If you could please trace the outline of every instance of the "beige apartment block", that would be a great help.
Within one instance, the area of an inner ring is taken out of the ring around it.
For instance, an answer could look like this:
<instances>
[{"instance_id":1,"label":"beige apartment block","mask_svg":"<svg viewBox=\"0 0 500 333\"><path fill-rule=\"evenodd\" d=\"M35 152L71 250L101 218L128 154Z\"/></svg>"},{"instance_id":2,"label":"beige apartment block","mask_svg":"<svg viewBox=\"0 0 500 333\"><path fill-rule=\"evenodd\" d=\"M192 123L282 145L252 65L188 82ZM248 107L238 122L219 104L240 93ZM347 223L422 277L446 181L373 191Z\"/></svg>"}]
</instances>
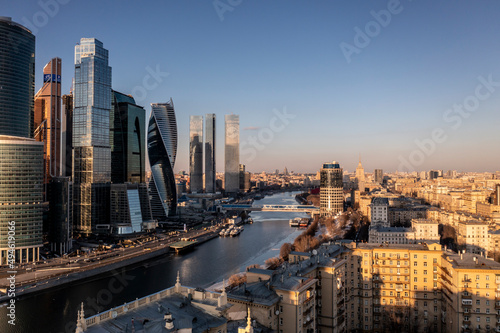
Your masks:
<instances>
[{"instance_id":1,"label":"beige apartment block","mask_svg":"<svg viewBox=\"0 0 500 333\"><path fill-rule=\"evenodd\" d=\"M440 238L438 230L439 225L438 222L434 221L430 219L412 219L411 224L412 222L412 228L415 233L415 240L418 242L424 241L427 242L439 242Z\"/></svg>"},{"instance_id":2,"label":"beige apartment block","mask_svg":"<svg viewBox=\"0 0 500 333\"><path fill-rule=\"evenodd\" d=\"M440 272L443 298L442 307L442 322L446 328L446 332L500 332L500 263L471 253L457 254L450 254L446 252L442 259Z\"/></svg>"},{"instance_id":3,"label":"beige apartment block","mask_svg":"<svg viewBox=\"0 0 500 333\"><path fill-rule=\"evenodd\" d=\"M405 332L443 331L440 324L441 316L440 305L441 299L440 284L438 276L438 267L442 253L440 244L413 244L397 245L359 244L353 247L353 251L348 260L347 286L353 289L352 295L359 295L352 299L348 311L348 330L358 330L364 332L382 332L393 330Z\"/></svg>"},{"instance_id":4,"label":"beige apartment block","mask_svg":"<svg viewBox=\"0 0 500 333\"><path fill-rule=\"evenodd\" d=\"M458 224L457 237L457 241L458 245L464 248L467 252L479 254L484 252L488 250L489 246L489 238L488 231L489 223L477 220L470 220L466 221L460 221Z\"/></svg>"}]
</instances>

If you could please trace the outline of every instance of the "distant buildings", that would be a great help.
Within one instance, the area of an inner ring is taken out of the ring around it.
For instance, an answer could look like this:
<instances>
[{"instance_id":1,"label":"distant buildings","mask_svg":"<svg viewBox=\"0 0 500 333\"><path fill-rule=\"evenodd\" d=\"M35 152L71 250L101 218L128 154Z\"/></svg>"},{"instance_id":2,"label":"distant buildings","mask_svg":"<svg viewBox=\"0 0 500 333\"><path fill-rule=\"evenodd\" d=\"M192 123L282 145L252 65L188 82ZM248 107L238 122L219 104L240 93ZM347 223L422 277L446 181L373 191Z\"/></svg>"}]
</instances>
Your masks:
<instances>
[{"instance_id":1,"label":"distant buildings","mask_svg":"<svg viewBox=\"0 0 500 333\"><path fill-rule=\"evenodd\" d=\"M320 216L334 215L333 216L343 211L343 180L342 169L339 164L339 163L335 161L331 163L324 163L320 171Z\"/></svg>"},{"instance_id":2,"label":"distant buildings","mask_svg":"<svg viewBox=\"0 0 500 333\"><path fill-rule=\"evenodd\" d=\"M216 114L206 114L205 117L205 193L216 193Z\"/></svg>"},{"instance_id":3,"label":"distant buildings","mask_svg":"<svg viewBox=\"0 0 500 333\"><path fill-rule=\"evenodd\" d=\"M365 176L364 169L361 163L361 160L359 160L358 167L357 165L355 176L356 174L356 182L360 191L363 192L365 191Z\"/></svg>"},{"instance_id":4,"label":"distant buildings","mask_svg":"<svg viewBox=\"0 0 500 333\"><path fill-rule=\"evenodd\" d=\"M203 116L190 116L190 145L189 147L190 161L189 165L190 169L190 191L193 193L203 193Z\"/></svg>"},{"instance_id":5,"label":"distant buildings","mask_svg":"<svg viewBox=\"0 0 500 333\"><path fill-rule=\"evenodd\" d=\"M108 50L104 49L102 42L94 38L81 38L79 45L75 45L75 69L73 127L73 142L74 164L73 170L74 194L74 216L75 232L87 235L100 231L109 232L109 184L111 179L110 117L112 100L111 79L111 68L108 64Z\"/></svg>"},{"instance_id":6,"label":"distant buildings","mask_svg":"<svg viewBox=\"0 0 500 333\"><path fill-rule=\"evenodd\" d=\"M226 193L237 193L239 190L239 115L225 115L225 175L224 184Z\"/></svg>"},{"instance_id":7,"label":"distant buildings","mask_svg":"<svg viewBox=\"0 0 500 333\"><path fill-rule=\"evenodd\" d=\"M381 169L375 169L374 172L374 181L379 184L382 184L383 182L384 175L383 174L383 170Z\"/></svg>"},{"instance_id":8,"label":"distant buildings","mask_svg":"<svg viewBox=\"0 0 500 333\"><path fill-rule=\"evenodd\" d=\"M10 17L0 17L0 88L0 135L16 136L26 138L32 138L34 131L34 98L35 76L35 37L28 29L21 25L12 21Z\"/></svg>"},{"instance_id":9,"label":"distant buildings","mask_svg":"<svg viewBox=\"0 0 500 333\"><path fill-rule=\"evenodd\" d=\"M61 58L53 58L45 66L43 70L43 85L37 93L35 97L35 109L34 123L35 127L34 136L36 140L44 143L44 184L47 185L53 177L62 176L63 166L63 160L66 152L61 141L62 137L63 117L61 110Z\"/></svg>"},{"instance_id":10,"label":"distant buildings","mask_svg":"<svg viewBox=\"0 0 500 333\"><path fill-rule=\"evenodd\" d=\"M172 99L166 103L162 103L152 104L152 110L149 122L147 139L148 149L148 154L152 176L149 185L153 218L159 221L163 220L168 216L176 215L177 202L176 185L173 171L177 152L177 125L174 107Z\"/></svg>"}]
</instances>

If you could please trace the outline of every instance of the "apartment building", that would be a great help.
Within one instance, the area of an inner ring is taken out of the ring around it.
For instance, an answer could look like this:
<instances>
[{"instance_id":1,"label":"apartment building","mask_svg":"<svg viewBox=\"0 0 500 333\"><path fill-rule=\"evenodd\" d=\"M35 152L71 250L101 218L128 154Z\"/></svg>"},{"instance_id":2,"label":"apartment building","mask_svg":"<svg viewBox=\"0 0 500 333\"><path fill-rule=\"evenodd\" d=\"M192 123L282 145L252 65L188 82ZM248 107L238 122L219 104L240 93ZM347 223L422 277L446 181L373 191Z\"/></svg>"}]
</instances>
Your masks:
<instances>
[{"instance_id":1,"label":"apartment building","mask_svg":"<svg viewBox=\"0 0 500 333\"><path fill-rule=\"evenodd\" d=\"M488 229L489 223L483 221L475 220L470 220L466 221L462 221L458 223L457 241L458 245L463 247L467 252L479 254L484 252L488 250L489 246L489 238Z\"/></svg>"}]
</instances>

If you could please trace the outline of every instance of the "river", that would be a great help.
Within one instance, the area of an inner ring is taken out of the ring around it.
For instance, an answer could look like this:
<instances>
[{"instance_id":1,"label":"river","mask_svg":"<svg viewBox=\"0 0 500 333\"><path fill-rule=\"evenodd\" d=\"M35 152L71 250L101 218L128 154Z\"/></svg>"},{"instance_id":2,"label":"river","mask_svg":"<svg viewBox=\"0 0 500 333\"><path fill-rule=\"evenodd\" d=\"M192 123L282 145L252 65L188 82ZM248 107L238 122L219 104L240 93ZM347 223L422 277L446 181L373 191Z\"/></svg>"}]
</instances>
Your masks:
<instances>
[{"instance_id":1,"label":"river","mask_svg":"<svg viewBox=\"0 0 500 333\"><path fill-rule=\"evenodd\" d=\"M95 314L97 310L101 311L150 294L174 285L179 271L182 285L206 288L227 278L231 275L245 270L251 264L264 264L266 259L278 255L281 245L285 242L292 242L301 231L290 227L288 222L290 218L308 216L304 213L268 212L252 212L251 216L255 223L245 226L245 230L237 237L216 238L200 245L192 251L178 255L171 254L120 269L114 272L62 286L58 288L20 299L16 303L16 326L8 324L7 309L5 303L0 309L0 332L24 333L29 332L74 333L78 309L83 301L85 309L85 317ZM296 204L295 197L296 192L285 192L265 197L254 204Z\"/></svg>"}]
</instances>

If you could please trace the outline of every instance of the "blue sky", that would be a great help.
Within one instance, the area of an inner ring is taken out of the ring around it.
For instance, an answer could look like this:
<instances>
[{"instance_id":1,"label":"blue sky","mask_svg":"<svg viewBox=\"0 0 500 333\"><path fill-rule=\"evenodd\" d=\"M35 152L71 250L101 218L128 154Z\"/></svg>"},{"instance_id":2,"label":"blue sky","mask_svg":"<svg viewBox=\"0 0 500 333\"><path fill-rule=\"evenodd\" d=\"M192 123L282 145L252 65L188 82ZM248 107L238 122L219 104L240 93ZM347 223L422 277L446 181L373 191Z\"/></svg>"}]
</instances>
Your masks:
<instances>
[{"instance_id":1,"label":"blue sky","mask_svg":"<svg viewBox=\"0 0 500 333\"><path fill-rule=\"evenodd\" d=\"M61 57L63 64L63 92L68 93L74 72L74 45L83 37L97 37L108 50L113 73L113 89L137 96L150 69L168 73L138 103L150 111L150 104L174 99L180 135L176 170L188 170L188 115L216 113L218 118L218 171L223 171L224 114L240 114L242 152L241 161L252 172L287 168L299 172L316 172L324 161L338 160L345 169L354 170L360 153L366 172L381 168L388 171L403 170L455 169L461 171L500 171L498 154L500 114L500 71L499 2L494 0L441 2L431 1L330 1L240 0L146 1L6 0L1 14L32 29L37 38L36 55L36 90L42 85L42 67L53 57ZM471 103L468 112L446 111L467 102ZM276 112L292 114L283 125L276 118ZM347 59L340 45L357 49ZM488 96L477 99L476 91ZM488 87L484 87L484 80L494 82ZM441 130L437 140L431 134ZM372 12L380 13L378 22Z\"/></svg>"}]
</instances>

